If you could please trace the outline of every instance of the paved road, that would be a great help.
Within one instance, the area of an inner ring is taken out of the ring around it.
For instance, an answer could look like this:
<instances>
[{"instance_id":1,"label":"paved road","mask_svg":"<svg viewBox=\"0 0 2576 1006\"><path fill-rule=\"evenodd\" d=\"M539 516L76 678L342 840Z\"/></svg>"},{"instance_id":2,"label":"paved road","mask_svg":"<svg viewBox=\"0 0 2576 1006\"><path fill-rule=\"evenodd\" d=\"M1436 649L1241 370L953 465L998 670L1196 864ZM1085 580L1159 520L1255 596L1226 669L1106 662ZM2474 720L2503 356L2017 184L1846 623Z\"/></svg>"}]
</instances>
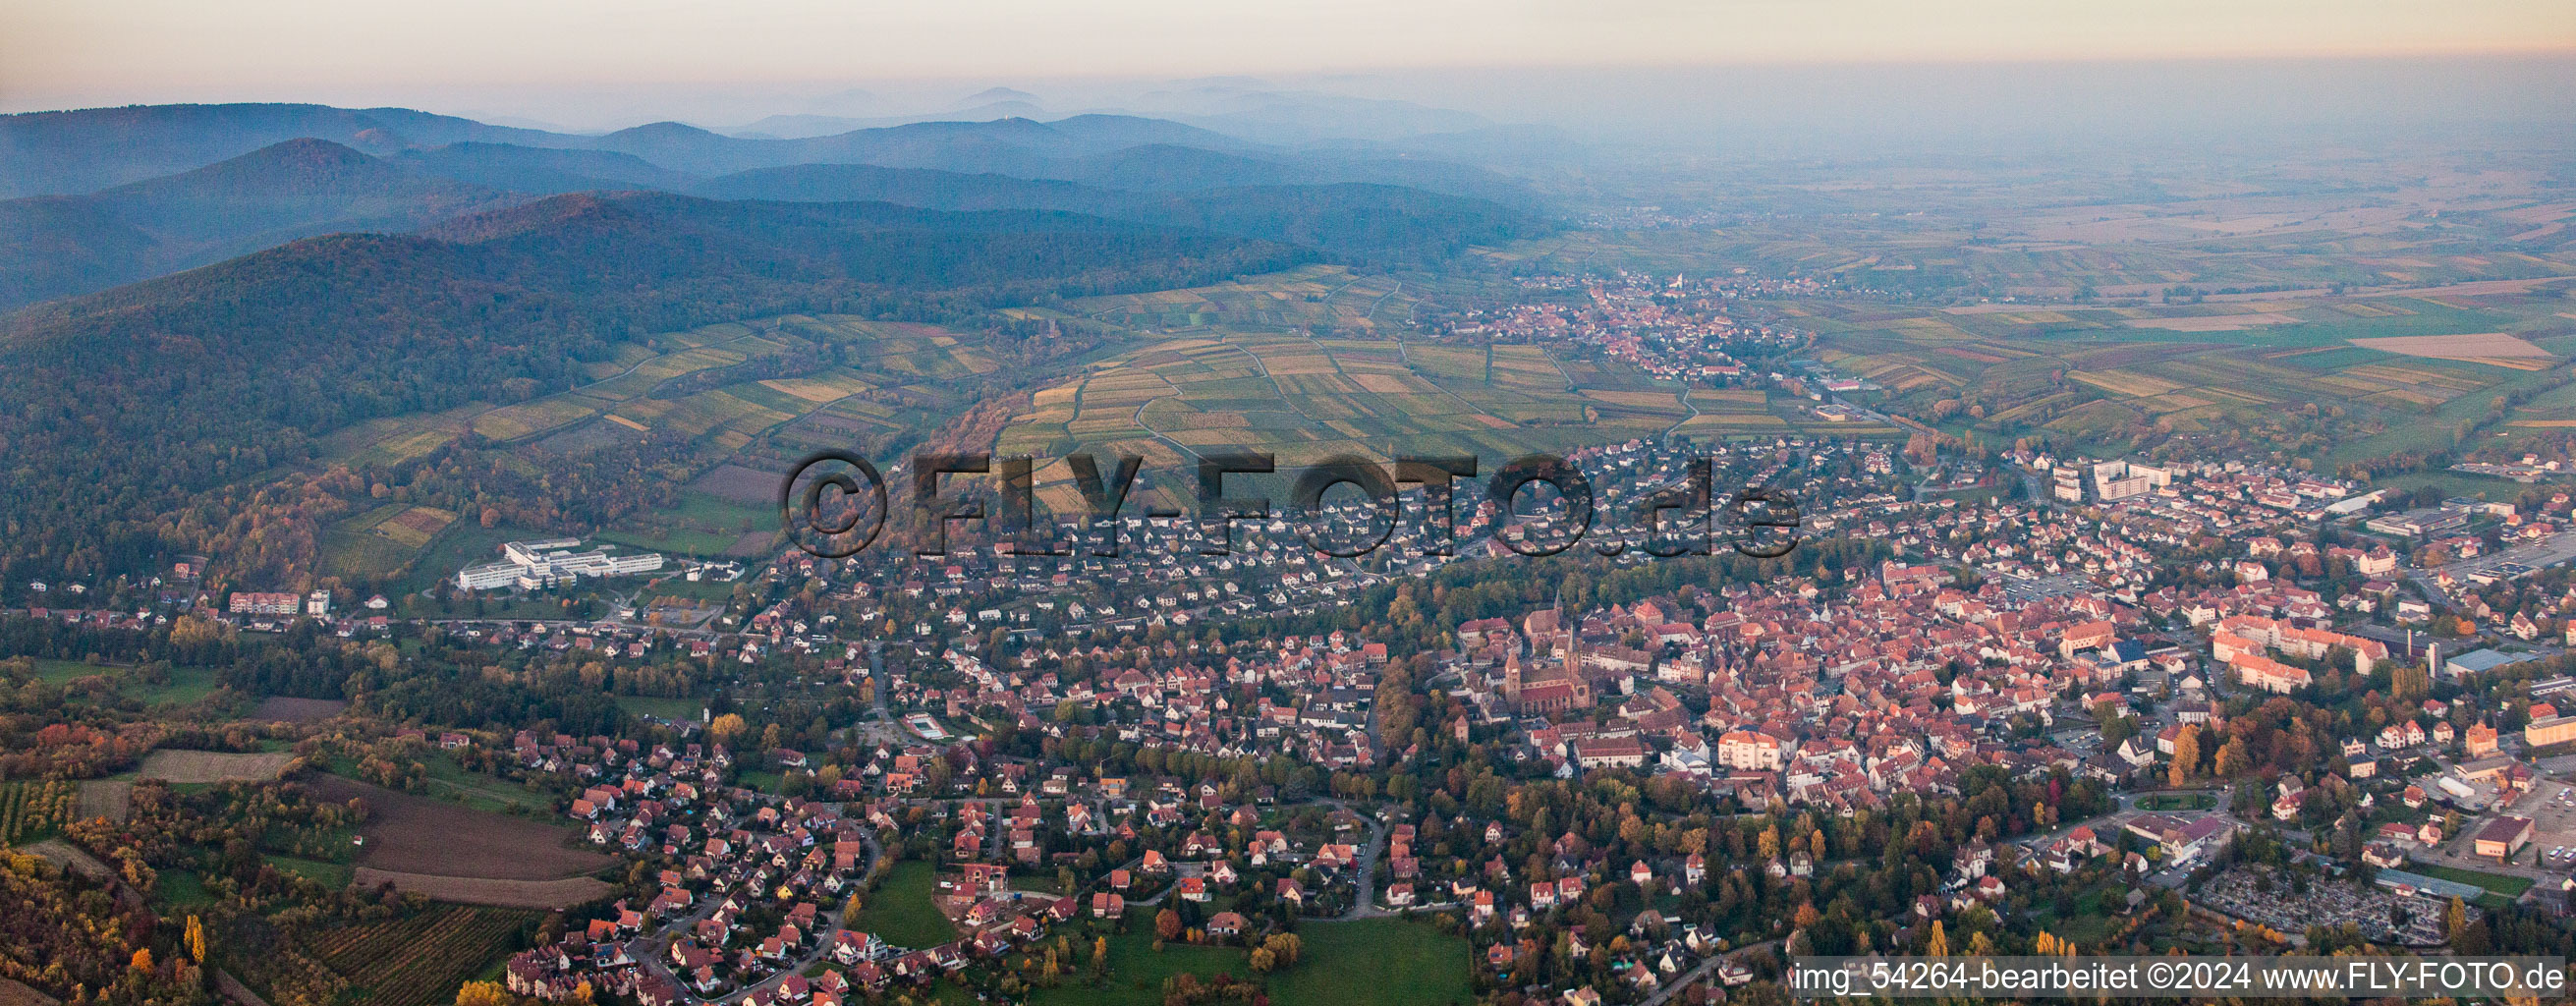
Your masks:
<instances>
[{"instance_id":1,"label":"paved road","mask_svg":"<svg viewBox=\"0 0 2576 1006\"><path fill-rule=\"evenodd\" d=\"M1658 990L1642 1002L1641 1006L1661 1006L1675 995L1695 982L1705 979L1711 971L1732 958L1758 950L1777 946L1783 943L1783 939L1773 939L1730 950L1709 957L1683 974L1665 982Z\"/></svg>"},{"instance_id":2,"label":"paved road","mask_svg":"<svg viewBox=\"0 0 2576 1006\"><path fill-rule=\"evenodd\" d=\"M688 916L659 927L652 935L640 935L623 945L625 952L654 974L679 989L682 1003L715 1003L738 1002L749 995L771 987L824 958L845 921L839 907L826 908L819 914L814 945L794 960L782 965L765 979L708 999L696 996L691 985L671 971L667 955L672 941L689 933L725 899L721 892L711 892ZM873 870L883 851L873 834L862 833L868 870Z\"/></svg>"},{"instance_id":3,"label":"paved road","mask_svg":"<svg viewBox=\"0 0 2576 1006\"><path fill-rule=\"evenodd\" d=\"M1353 906L1340 917L1349 920L1395 914L1376 907L1374 903L1374 867L1380 850L1384 847L1389 830L1383 820L1374 815L1362 815L1369 826L1371 831L1368 843L1359 850L1355 865L1355 892ZM1343 809L1350 809L1338 800L1323 800L1319 802Z\"/></svg>"}]
</instances>

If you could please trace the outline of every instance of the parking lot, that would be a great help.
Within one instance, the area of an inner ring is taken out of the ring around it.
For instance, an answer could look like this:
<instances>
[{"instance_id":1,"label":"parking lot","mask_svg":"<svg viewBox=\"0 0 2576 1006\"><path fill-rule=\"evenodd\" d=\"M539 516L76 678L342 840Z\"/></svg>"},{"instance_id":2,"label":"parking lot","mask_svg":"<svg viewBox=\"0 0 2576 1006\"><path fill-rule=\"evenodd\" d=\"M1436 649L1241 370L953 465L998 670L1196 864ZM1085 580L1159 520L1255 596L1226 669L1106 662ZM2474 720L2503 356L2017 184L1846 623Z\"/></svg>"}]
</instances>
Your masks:
<instances>
[{"instance_id":1,"label":"parking lot","mask_svg":"<svg viewBox=\"0 0 2576 1006\"><path fill-rule=\"evenodd\" d=\"M2435 862L2470 869L2552 879L2576 873L2576 786L2552 780L2538 781L2532 792L2501 813L2533 819L2533 838L2504 865L2499 866L2494 859L2475 854L2475 836L2492 815L2481 815L2471 820L2458 836L2444 846Z\"/></svg>"},{"instance_id":2,"label":"parking lot","mask_svg":"<svg viewBox=\"0 0 2576 1006\"><path fill-rule=\"evenodd\" d=\"M2517 803L2511 812L2531 818L2536 822L2532 844L2538 852L2517 857L2517 865L2536 864L2543 869L2563 874L2576 868L2576 786L2561 782L2544 780L2536 783L2533 792Z\"/></svg>"},{"instance_id":3,"label":"parking lot","mask_svg":"<svg viewBox=\"0 0 2576 1006\"><path fill-rule=\"evenodd\" d=\"M2094 586L2080 574L2062 573L2055 575L2028 577L2002 576L2000 581L2007 598L2015 602L2026 603L2050 598L2080 594L2093 590Z\"/></svg>"}]
</instances>

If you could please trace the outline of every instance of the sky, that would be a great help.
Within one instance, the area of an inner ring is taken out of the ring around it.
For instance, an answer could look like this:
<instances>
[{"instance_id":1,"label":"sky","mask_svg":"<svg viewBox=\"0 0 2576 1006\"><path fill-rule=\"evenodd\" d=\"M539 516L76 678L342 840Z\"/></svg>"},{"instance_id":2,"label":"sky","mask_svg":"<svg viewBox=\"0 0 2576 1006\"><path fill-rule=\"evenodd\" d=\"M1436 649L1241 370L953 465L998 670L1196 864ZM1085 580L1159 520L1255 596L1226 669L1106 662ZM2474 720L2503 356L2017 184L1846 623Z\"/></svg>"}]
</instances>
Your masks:
<instances>
[{"instance_id":1,"label":"sky","mask_svg":"<svg viewBox=\"0 0 2576 1006\"><path fill-rule=\"evenodd\" d=\"M1084 0L728 0L454 0L401 4L340 0L0 0L0 111L179 101L295 100L349 105L394 104L595 129L654 118L749 121L763 113L851 110L853 91L878 104L945 100L989 85L1054 85L1056 94L1210 75L1247 75L1392 97L1441 97L1455 108L1473 104L1511 70L1602 79L1609 72L1870 64L1986 65L2189 59L2279 59L2576 54L2576 4L2563 0L1576 0Z\"/></svg>"}]
</instances>

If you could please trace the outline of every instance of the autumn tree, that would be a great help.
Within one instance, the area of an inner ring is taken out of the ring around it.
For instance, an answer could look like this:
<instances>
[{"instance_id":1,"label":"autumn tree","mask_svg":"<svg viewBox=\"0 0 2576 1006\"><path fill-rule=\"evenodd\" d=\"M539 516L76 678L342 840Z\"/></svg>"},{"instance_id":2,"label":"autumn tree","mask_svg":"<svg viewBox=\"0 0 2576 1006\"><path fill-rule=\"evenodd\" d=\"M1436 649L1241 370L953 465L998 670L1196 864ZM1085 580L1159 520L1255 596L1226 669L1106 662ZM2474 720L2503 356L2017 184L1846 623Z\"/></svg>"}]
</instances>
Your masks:
<instances>
[{"instance_id":1,"label":"autumn tree","mask_svg":"<svg viewBox=\"0 0 2576 1006\"><path fill-rule=\"evenodd\" d=\"M2186 725L2181 728L2175 741L2175 747L2169 771L2171 784L2177 787L2184 786L2196 768L2200 757L2199 732L2196 726Z\"/></svg>"}]
</instances>

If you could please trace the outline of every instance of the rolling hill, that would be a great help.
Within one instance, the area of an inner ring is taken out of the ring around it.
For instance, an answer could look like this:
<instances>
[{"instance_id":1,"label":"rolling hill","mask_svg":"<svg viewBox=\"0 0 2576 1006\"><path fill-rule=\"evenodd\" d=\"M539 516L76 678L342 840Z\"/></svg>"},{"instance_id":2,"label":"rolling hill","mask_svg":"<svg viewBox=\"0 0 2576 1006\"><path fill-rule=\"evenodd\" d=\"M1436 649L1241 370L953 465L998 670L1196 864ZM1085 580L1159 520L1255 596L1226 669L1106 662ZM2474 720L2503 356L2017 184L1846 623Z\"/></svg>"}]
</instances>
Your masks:
<instances>
[{"instance_id":1,"label":"rolling hill","mask_svg":"<svg viewBox=\"0 0 2576 1006\"><path fill-rule=\"evenodd\" d=\"M419 234L341 234L305 239L201 269L22 310L0 322L0 435L14 470L0 485L0 508L31 529L12 550L13 569L122 568L171 540L204 541L235 511L198 507L208 489L311 459L313 438L371 417L441 409L474 400L509 400L572 386L579 363L606 359L623 339L761 314L814 311L935 318L964 315L993 304L1178 286L1298 263L1312 254L1280 244L1044 211L951 213L871 203L722 202L656 193L564 195L463 218Z\"/></svg>"},{"instance_id":2,"label":"rolling hill","mask_svg":"<svg viewBox=\"0 0 2576 1006\"><path fill-rule=\"evenodd\" d=\"M374 157L342 144L310 137L288 140L205 167L78 196L46 196L0 201L0 311L193 268L302 237L345 231L401 232L465 214L569 192L650 189L732 199L820 202L882 201L929 209L1060 211L1302 245L1350 259L1440 255L1548 229L1524 209L1487 200L1351 179L1381 174L1367 162L1284 161L1161 143L1117 144L1183 135L1191 128L1113 116L1081 116L1059 122L930 123L833 137L850 156L1005 164L1012 172L968 172L854 163L801 163L753 169L704 180L625 151L468 141ZM684 164L739 162L745 141L667 122L594 139ZM1039 154L1104 148L1107 152L1060 158Z\"/></svg>"},{"instance_id":3,"label":"rolling hill","mask_svg":"<svg viewBox=\"0 0 2576 1006\"><path fill-rule=\"evenodd\" d=\"M319 138L374 153L471 141L543 145L554 133L489 125L467 119L396 108L349 109L307 104L215 104L134 106L0 115L0 197L88 193L120 184L184 172L297 138Z\"/></svg>"},{"instance_id":4,"label":"rolling hill","mask_svg":"<svg viewBox=\"0 0 2576 1006\"><path fill-rule=\"evenodd\" d=\"M639 188L682 191L697 177L657 166L634 155L610 151L532 147L499 143L465 142L422 150L404 150L390 159L417 172L509 191L539 195L585 191Z\"/></svg>"},{"instance_id":5,"label":"rolling hill","mask_svg":"<svg viewBox=\"0 0 2576 1006\"><path fill-rule=\"evenodd\" d=\"M81 294L202 265L304 237L337 231L399 231L521 200L487 187L416 173L329 141L297 138L174 176L126 184L90 195L32 197L0 202L0 311L55 297Z\"/></svg>"}]
</instances>

